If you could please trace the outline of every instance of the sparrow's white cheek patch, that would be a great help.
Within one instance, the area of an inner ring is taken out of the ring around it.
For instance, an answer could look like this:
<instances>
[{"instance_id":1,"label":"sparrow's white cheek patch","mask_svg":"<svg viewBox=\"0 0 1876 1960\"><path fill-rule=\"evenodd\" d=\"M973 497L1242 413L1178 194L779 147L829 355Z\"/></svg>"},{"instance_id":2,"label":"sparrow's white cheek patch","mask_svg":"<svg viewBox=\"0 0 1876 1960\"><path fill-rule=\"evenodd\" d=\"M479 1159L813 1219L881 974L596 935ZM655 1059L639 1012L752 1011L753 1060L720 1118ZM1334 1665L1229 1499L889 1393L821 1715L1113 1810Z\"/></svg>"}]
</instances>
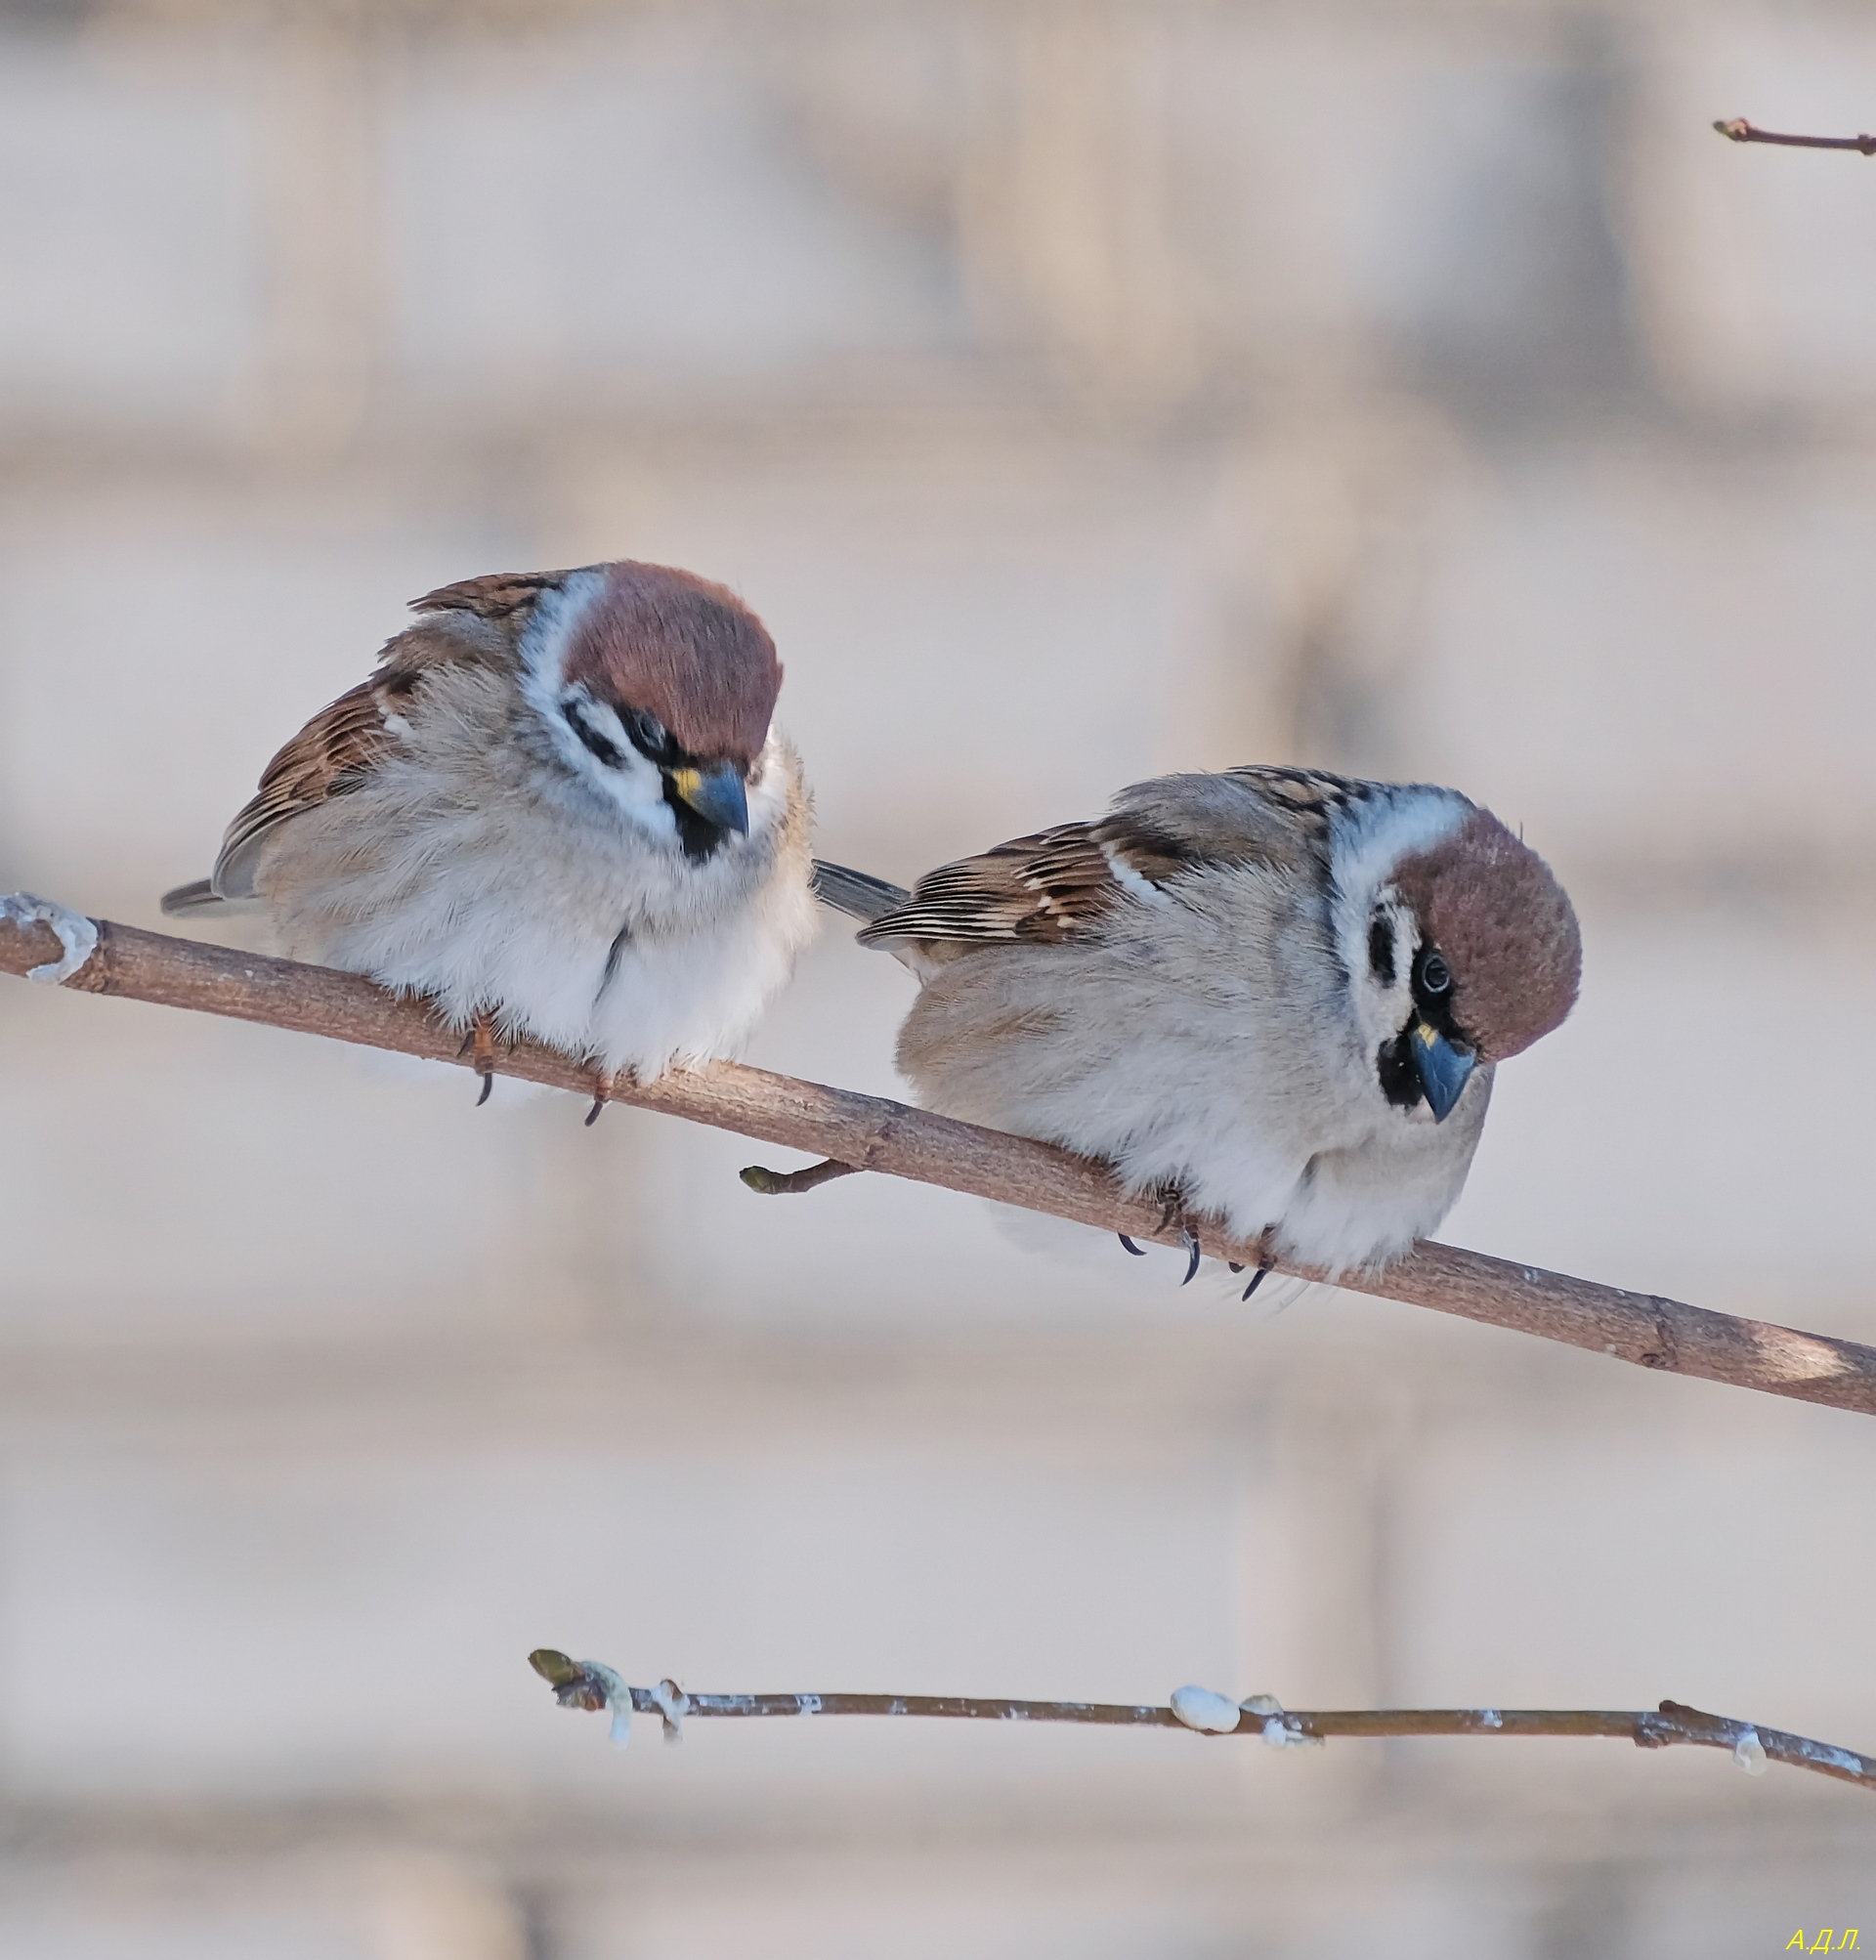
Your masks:
<instances>
[{"instance_id":1,"label":"sparrow's white cheek patch","mask_svg":"<svg viewBox=\"0 0 1876 1960\"><path fill-rule=\"evenodd\" d=\"M628 740L616 712L607 704L596 702L581 688L574 688L562 696L559 705L561 713L576 737L591 755L606 767L616 769L623 766L630 748Z\"/></svg>"},{"instance_id":2,"label":"sparrow's white cheek patch","mask_svg":"<svg viewBox=\"0 0 1876 1960\"><path fill-rule=\"evenodd\" d=\"M584 690L565 690L562 679L568 643L577 623L603 590L603 580L594 575L583 573L568 578L562 586L540 594L519 645L519 693L540 717L567 763L577 771L585 748L564 712L563 697L570 692L584 695Z\"/></svg>"},{"instance_id":3,"label":"sparrow's white cheek patch","mask_svg":"<svg viewBox=\"0 0 1876 1960\"><path fill-rule=\"evenodd\" d=\"M617 713L608 704L593 700L583 688L573 688L538 709L556 752L573 777L631 820L639 829L665 843L676 840L677 825L666 799L661 772L630 741Z\"/></svg>"},{"instance_id":4,"label":"sparrow's white cheek patch","mask_svg":"<svg viewBox=\"0 0 1876 1960\"><path fill-rule=\"evenodd\" d=\"M550 587L538 596L518 649L524 675L523 690L539 706L557 691L564 668L568 647L576 627L604 591L605 580L598 574L584 572L568 577L559 587Z\"/></svg>"},{"instance_id":5,"label":"sparrow's white cheek patch","mask_svg":"<svg viewBox=\"0 0 1876 1960\"><path fill-rule=\"evenodd\" d=\"M1390 887L1384 887L1375 899L1363 932L1349 934L1342 948L1355 1030L1363 1050L1371 1056L1377 1048L1394 1043L1413 1016L1412 966L1419 931L1409 912Z\"/></svg>"},{"instance_id":6,"label":"sparrow's white cheek patch","mask_svg":"<svg viewBox=\"0 0 1876 1960\"><path fill-rule=\"evenodd\" d=\"M1331 843L1331 917L1339 952L1348 973L1371 975L1371 928L1376 912L1386 912L1395 921L1395 981L1405 980L1413 948L1410 935L1405 944L1406 959L1402 959L1403 941L1399 921L1408 912L1392 886L1393 873L1404 856L1425 849L1458 828L1471 806L1454 791L1417 788L1389 791L1336 827Z\"/></svg>"}]
</instances>

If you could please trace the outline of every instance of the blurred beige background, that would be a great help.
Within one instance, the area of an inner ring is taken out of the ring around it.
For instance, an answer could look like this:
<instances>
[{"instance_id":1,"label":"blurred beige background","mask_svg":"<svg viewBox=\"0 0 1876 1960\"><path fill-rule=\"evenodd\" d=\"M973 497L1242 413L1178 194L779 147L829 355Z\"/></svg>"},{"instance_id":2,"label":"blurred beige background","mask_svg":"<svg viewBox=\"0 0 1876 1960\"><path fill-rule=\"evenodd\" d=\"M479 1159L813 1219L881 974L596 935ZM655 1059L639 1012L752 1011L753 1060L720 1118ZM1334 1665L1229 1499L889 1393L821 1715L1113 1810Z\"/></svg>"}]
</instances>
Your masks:
<instances>
[{"instance_id":1,"label":"blurred beige background","mask_svg":"<svg viewBox=\"0 0 1876 1960\"><path fill-rule=\"evenodd\" d=\"M1876 449L1876 164L1724 145L1712 117L1847 132L1876 125L1876 18L1866 6L1630 0L730 0L717 4L10 0L0 7L0 880L144 924L162 886L197 874L274 746L364 669L410 595L465 574L638 554L732 580L776 630L830 854L894 876L1058 818L1157 768L1285 758L1457 783L1525 829L1578 895L1589 953L1580 1013L1505 1076L1456 1242L1870 1340ZM609 1751L600 1722L557 1713L523 1657L543 1642L703 1688L835 1687L1158 1699L1183 1680L1311 1704L1696 1705L1876 1748L1876 1426L1327 1293L1251 1306L1103 1248L1065 1263L1010 1245L974 1204L879 1180L766 1206L736 1184L737 1140L547 1098L473 1113L471 1084L270 1032L6 984L0 1013L0 1951L42 1960L1214 1960L1226 1955L1404 1960L1731 1960L1876 1919L1869 1800L1822 1780L1603 1744L1348 1745L1293 1754L1177 1736L778 1723ZM767 1064L886 1091L905 976L832 925L755 1050Z\"/></svg>"}]
</instances>

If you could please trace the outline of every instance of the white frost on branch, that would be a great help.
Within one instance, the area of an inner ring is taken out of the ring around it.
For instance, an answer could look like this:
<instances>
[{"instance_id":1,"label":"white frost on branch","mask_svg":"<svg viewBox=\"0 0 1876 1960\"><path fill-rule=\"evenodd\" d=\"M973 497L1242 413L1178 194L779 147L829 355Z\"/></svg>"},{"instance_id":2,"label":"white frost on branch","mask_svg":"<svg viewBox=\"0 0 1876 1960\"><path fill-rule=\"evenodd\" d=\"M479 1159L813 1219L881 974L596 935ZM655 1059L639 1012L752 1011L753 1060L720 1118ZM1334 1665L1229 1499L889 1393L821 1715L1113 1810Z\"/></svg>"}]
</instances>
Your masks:
<instances>
[{"instance_id":1,"label":"white frost on branch","mask_svg":"<svg viewBox=\"0 0 1876 1960\"><path fill-rule=\"evenodd\" d=\"M51 927L61 943L62 955L60 960L27 969L26 978L44 984L62 984L81 969L96 951L99 941L98 925L92 918L57 902L45 900L24 892L0 895L0 918L21 927L42 923Z\"/></svg>"},{"instance_id":2,"label":"white frost on branch","mask_svg":"<svg viewBox=\"0 0 1876 1960\"><path fill-rule=\"evenodd\" d=\"M589 1660L576 1663L603 1684L611 1719L609 1740L618 1748L626 1748L630 1742L632 1713L634 1708L632 1689L616 1672L604 1663Z\"/></svg>"},{"instance_id":3,"label":"white frost on branch","mask_svg":"<svg viewBox=\"0 0 1876 1960\"><path fill-rule=\"evenodd\" d=\"M1173 1690L1170 1700L1172 1711L1180 1723L1192 1729L1206 1733L1229 1733L1238 1726L1241 1714L1240 1706L1227 1696L1200 1685L1186 1684Z\"/></svg>"},{"instance_id":4,"label":"white frost on branch","mask_svg":"<svg viewBox=\"0 0 1876 1960\"><path fill-rule=\"evenodd\" d=\"M663 1739L668 1745L682 1741L681 1722L692 1706L690 1699L674 1681L667 1678L660 1681L648 1693L661 1715Z\"/></svg>"}]
</instances>

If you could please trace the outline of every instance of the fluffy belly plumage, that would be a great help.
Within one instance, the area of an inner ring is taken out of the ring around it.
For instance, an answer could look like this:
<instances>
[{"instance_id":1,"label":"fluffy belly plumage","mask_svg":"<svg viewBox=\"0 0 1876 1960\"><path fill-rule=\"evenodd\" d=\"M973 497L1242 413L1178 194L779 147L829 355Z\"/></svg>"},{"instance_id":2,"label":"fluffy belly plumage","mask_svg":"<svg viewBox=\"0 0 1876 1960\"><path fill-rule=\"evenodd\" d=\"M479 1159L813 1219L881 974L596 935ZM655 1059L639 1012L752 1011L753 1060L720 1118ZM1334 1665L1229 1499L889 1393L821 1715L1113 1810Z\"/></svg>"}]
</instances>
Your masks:
<instances>
[{"instance_id":1,"label":"fluffy belly plumage","mask_svg":"<svg viewBox=\"0 0 1876 1960\"><path fill-rule=\"evenodd\" d=\"M694 895L682 916L663 915L634 864L596 850L569 851L562 836L508 840L499 855L467 839L468 848L424 848L420 831L406 847L364 864L356 849L334 851L323 865L327 840L296 825L279 841L292 854L286 876L260 875L287 949L294 956L367 974L386 986L431 999L444 1018L460 1028L487 1014L503 1034L526 1035L612 1069L655 1075L668 1066L734 1052L791 969L795 954L814 929L813 902L804 884L776 861L711 905Z\"/></svg>"}]
</instances>

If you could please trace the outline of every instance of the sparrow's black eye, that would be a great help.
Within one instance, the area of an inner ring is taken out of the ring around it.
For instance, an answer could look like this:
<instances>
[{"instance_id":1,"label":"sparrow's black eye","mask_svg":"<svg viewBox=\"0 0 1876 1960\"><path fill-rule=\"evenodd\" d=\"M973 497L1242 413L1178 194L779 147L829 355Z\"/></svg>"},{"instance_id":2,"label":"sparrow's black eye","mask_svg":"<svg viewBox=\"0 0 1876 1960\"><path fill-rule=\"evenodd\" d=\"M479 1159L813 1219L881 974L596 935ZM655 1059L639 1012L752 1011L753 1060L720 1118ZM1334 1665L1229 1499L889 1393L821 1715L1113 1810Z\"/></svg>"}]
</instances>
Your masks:
<instances>
[{"instance_id":1,"label":"sparrow's black eye","mask_svg":"<svg viewBox=\"0 0 1876 1960\"><path fill-rule=\"evenodd\" d=\"M1428 995L1440 996L1448 992L1452 985L1452 974L1446 961L1436 950L1429 950L1425 956L1421 964L1420 979L1422 988Z\"/></svg>"},{"instance_id":2,"label":"sparrow's black eye","mask_svg":"<svg viewBox=\"0 0 1876 1960\"><path fill-rule=\"evenodd\" d=\"M669 732L656 716L641 710L627 708L622 711L621 718L627 733L636 747L651 760L660 761L667 760L675 750Z\"/></svg>"}]
</instances>

